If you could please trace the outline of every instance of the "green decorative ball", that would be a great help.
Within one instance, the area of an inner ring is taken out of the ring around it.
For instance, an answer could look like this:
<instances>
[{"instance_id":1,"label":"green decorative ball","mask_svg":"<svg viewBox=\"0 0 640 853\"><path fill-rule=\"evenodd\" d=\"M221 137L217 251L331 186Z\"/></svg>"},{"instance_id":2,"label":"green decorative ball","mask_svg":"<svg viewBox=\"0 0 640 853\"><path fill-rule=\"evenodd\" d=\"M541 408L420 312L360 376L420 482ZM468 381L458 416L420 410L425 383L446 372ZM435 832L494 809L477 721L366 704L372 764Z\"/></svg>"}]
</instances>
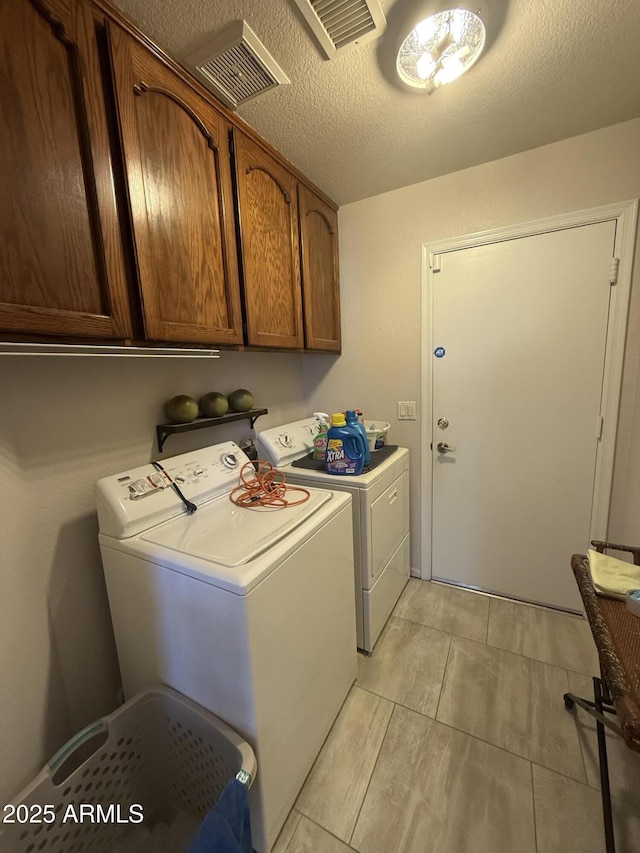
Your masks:
<instances>
[{"instance_id":1,"label":"green decorative ball","mask_svg":"<svg viewBox=\"0 0 640 853\"><path fill-rule=\"evenodd\" d=\"M175 423L188 423L194 421L198 416L199 410L197 401L191 397L186 395L177 395L170 399L165 406L166 415L170 422Z\"/></svg>"},{"instance_id":2,"label":"green decorative ball","mask_svg":"<svg viewBox=\"0 0 640 853\"><path fill-rule=\"evenodd\" d=\"M230 394L228 398L230 408L236 412L246 412L252 409L254 402L253 394L246 389L237 389Z\"/></svg>"},{"instance_id":3,"label":"green decorative ball","mask_svg":"<svg viewBox=\"0 0 640 853\"><path fill-rule=\"evenodd\" d=\"M200 412L203 417L219 417L225 415L229 409L229 403L225 395L216 391L205 394L199 401Z\"/></svg>"}]
</instances>

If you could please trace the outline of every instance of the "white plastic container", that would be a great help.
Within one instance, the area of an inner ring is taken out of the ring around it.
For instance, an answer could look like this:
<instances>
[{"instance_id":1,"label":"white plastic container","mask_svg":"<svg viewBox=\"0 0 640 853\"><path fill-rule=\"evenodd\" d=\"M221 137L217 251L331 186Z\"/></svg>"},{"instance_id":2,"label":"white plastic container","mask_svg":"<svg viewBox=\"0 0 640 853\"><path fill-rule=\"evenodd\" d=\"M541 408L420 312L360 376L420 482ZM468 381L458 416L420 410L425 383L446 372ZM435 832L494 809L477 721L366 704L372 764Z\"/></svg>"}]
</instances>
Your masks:
<instances>
[{"instance_id":1,"label":"white plastic container","mask_svg":"<svg viewBox=\"0 0 640 853\"><path fill-rule=\"evenodd\" d=\"M386 422L366 420L363 421L367 434L367 439L369 443L369 449L373 451L381 449L386 443L386 437L391 425Z\"/></svg>"}]
</instances>

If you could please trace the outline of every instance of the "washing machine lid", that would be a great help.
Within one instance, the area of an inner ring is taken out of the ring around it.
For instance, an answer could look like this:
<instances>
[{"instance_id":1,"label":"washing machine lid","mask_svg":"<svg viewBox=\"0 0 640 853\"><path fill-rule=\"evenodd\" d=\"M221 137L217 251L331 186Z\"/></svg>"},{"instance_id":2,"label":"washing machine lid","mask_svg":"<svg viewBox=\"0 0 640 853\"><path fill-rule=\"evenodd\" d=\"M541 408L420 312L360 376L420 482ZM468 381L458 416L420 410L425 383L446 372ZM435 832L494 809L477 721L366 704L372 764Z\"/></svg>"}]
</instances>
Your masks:
<instances>
[{"instance_id":1,"label":"washing machine lid","mask_svg":"<svg viewBox=\"0 0 640 853\"><path fill-rule=\"evenodd\" d=\"M194 557L228 567L236 567L251 561L288 535L333 498L332 492L324 490L312 490L309 500L302 504L279 509L268 507L246 509L236 506L226 496L201 507L193 515L171 520L141 535L140 539L153 545L160 546L182 555ZM300 494L292 491L291 500L297 500Z\"/></svg>"}]
</instances>

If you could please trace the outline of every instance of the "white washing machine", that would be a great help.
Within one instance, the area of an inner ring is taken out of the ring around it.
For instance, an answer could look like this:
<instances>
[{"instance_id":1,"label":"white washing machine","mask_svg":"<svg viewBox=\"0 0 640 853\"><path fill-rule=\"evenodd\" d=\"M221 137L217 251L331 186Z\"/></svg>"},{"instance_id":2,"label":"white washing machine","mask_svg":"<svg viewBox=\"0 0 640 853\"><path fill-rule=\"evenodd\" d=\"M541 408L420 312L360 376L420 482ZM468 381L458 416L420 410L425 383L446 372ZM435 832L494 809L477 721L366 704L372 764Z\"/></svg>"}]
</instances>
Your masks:
<instances>
[{"instance_id":1,"label":"white washing machine","mask_svg":"<svg viewBox=\"0 0 640 853\"><path fill-rule=\"evenodd\" d=\"M239 483L239 469L248 459L235 443L228 442L164 460L160 471L152 463L100 480L96 488L100 532L99 539L125 696L162 682L191 698L226 721L252 744L258 759L257 779L250 792L253 845L259 853L269 852L356 676L351 499L346 493L312 489L309 501L295 507L240 509L229 500L229 491ZM191 515L175 487L198 508Z\"/></svg>"},{"instance_id":2,"label":"white washing machine","mask_svg":"<svg viewBox=\"0 0 640 853\"><path fill-rule=\"evenodd\" d=\"M346 492L352 496L354 543L357 647L366 652L371 652L410 576L409 450L401 447L388 447L372 452L370 469L357 476L330 475L325 472L322 463L312 461L313 442L319 424L314 416L260 432L257 438L258 456L269 461L286 474L287 482Z\"/></svg>"}]
</instances>

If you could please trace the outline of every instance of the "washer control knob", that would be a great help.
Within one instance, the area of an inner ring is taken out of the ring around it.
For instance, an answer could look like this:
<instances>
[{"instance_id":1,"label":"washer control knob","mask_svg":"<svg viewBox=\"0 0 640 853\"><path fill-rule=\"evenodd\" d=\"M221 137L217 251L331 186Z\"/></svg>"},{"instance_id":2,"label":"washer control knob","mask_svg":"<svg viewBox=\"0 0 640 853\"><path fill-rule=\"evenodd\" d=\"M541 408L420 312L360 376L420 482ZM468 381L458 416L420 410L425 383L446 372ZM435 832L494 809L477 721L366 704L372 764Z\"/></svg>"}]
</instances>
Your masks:
<instances>
[{"instance_id":1,"label":"washer control knob","mask_svg":"<svg viewBox=\"0 0 640 853\"><path fill-rule=\"evenodd\" d=\"M224 466L230 469L238 468L239 462L238 458L232 453L224 453L221 458L221 460Z\"/></svg>"},{"instance_id":2,"label":"washer control knob","mask_svg":"<svg viewBox=\"0 0 640 853\"><path fill-rule=\"evenodd\" d=\"M292 440L290 434L283 434L279 436L279 441L282 447L292 448Z\"/></svg>"}]
</instances>

